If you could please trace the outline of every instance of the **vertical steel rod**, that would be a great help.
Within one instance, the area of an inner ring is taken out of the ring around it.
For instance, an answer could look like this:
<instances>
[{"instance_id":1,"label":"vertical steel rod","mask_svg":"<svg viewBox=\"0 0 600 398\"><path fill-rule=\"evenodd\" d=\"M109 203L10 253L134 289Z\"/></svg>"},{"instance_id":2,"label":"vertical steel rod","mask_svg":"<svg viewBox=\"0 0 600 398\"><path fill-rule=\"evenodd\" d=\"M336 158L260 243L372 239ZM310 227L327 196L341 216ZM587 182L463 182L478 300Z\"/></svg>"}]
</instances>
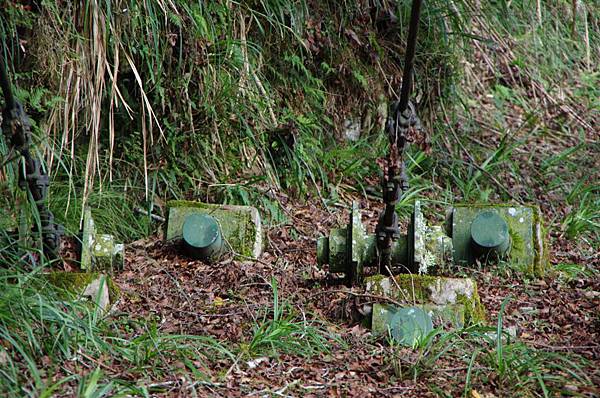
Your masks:
<instances>
[{"instance_id":1,"label":"vertical steel rod","mask_svg":"<svg viewBox=\"0 0 600 398\"><path fill-rule=\"evenodd\" d=\"M405 111L408 106L410 94L411 93L413 72L416 43L422 0L413 0L412 4L410 21L405 60L399 107L398 111L401 113Z\"/></svg>"}]
</instances>

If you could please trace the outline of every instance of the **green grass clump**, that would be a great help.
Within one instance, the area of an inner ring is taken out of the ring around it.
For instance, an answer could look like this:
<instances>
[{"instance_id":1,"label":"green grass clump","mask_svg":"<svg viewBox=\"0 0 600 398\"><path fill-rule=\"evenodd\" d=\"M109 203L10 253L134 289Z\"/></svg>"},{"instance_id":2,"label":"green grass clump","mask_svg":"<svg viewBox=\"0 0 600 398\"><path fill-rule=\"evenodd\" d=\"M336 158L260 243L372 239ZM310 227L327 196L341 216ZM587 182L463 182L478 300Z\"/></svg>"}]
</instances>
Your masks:
<instances>
[{"instance_id":1,"label":"green grass clump","mask_svg":"<svg viewBox=\"0 0 600 398\"><path fill-rule=\"evenodd\" d=\"M287 354L308 357L329 353L331 349L331 340L338 340L317 320L309 320L305 315L301 318L292 312L288 303L280 301L276 280L272 279L271 285L273 292L273 308L259 321L253 326L253 336L249 343L242 347L242 352L246 352L249 356L254 357L262 355L277 356L281 354Z\"/></svg>"},{"instance_id":2,"label":"green grass clump","mask_svg":"<svg viewBox=\"0 0 600 398\"><path fill-rule=\"evenodd\" d=\"M144 391L151 391L144 380L160 379L171 372L174 361L183 361L186 365L183 373L199 378L208 379L216 375L211 371L207 361L217 359L232 360L233 354L224 346L210 337L200 336L166 335L159 333L151 323L113 316L109 318L93 303L81 299L48 283L40 268L29 271L3 263L0 272L0 394L8 396L36 396L49 397L60 392L69 395L77 392L79 396L101 396L117 394L139 394ZM134 335L130 330L139 330ZM131 383L132 378L140 381Z\"/></svg>"},{"instance_id":3,"label":"green grass clump","mask_svg":"<svg viewBox=\"0 0 600 398\"><path fill-rule=\"evenodd\" d=\"M389 363L398 378L422 378L435 371L439 363L463 363L466 371L463 388L465 397L470 396L472 390L485 391L491 386L501 396L540 396L547 397L565 394L567 385L588 388L592 383L586 373L587 361L577 355L554 352L534 348L520 341L509 333L504 324L504 309L508 301L506 299L501 306L497 321L496 327L477 325L451 332L446 332L436 329L426 337L408 354L405 349L391 343L389 351ZM437 391L444 387L432 385L432 390Z\"/></svg>"}]
</instances>

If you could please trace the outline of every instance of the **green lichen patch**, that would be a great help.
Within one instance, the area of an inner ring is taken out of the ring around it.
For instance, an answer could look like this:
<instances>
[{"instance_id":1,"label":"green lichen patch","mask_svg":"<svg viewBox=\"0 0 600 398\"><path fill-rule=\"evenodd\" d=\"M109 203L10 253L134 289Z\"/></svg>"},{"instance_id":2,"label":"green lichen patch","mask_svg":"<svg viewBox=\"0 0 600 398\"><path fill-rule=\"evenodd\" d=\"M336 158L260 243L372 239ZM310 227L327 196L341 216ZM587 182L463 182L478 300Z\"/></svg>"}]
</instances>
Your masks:
<instances>
[{"instance_id":1,"label":"green lichen patch","mask_svg":"<svg viewBox=\"0 0 600 398\"><path fill-rule=\"evenodd\" d=\"M100 271L112 272L113 268L113 260L115 249L115 244L114 239L112 235L107 235L103 234L97 236L91 252L94 260L94 269Z\"/></svg>"},{"instance_id":2,"label":"green lichen patch","mask_svg":"<svg viewBox=\"0 0 600 398\"><path fill-rule=\"evenodd\" d=\"M223 237L228 245L237 253L245 257L257 257L260 253L262 249L262 234L259 215L257 209L249 206L240 206L218 205L189 201L168 201L169 213L166 235L166 239L170 241L179 241L182 236L183 224L187 216L194 214L207 214L213 217L218 221Z\"/></svg>"}]
</instances>

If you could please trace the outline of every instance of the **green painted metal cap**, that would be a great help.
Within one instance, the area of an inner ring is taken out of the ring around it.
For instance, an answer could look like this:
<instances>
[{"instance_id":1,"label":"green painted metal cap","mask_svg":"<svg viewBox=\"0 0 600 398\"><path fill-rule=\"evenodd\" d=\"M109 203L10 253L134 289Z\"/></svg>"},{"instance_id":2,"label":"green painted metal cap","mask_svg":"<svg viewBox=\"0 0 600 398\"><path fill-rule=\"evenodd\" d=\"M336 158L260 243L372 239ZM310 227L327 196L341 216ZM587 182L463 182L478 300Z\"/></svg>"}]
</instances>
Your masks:
<instances>
[{"instance_id":1,"label":"green painted metal cap","mask_svg":"<svg viewBox=\"0 0 600 398\"><path fill-rule=\"evenodd\" d=\"M421 308L413 306L399 309L392 317L390 320L390 329L392 337L399 343L405 346L414 347L433 330L433 324L431 316Z\"/></svg>"},{"instance_id":2,"label":"green painted metal cap","mask_svg":"<svg viewBox=\"0 0 600 398\"><path fill-rule=\"evenodd\" d=\"M223 242L219 226L215 218L205 214L191 214L185 218L183 225L183 243L187 254L194 258L205 260L213 260L222 252Z\"/></svg>"},{"instance_id":3,"label":"green painted metal cap","mask_svg":"<svg viewBox=\"0 0 600 398\"><path fill-rule=\"evenodd\" d=\"M475 249L482 253L486 253L494 251L501 255L506 253L510 245L508 226L505 220L497 213L493 211L482 211L476 216L471 225L470 230L471 239Z\"/></svg>"}]
</instances>

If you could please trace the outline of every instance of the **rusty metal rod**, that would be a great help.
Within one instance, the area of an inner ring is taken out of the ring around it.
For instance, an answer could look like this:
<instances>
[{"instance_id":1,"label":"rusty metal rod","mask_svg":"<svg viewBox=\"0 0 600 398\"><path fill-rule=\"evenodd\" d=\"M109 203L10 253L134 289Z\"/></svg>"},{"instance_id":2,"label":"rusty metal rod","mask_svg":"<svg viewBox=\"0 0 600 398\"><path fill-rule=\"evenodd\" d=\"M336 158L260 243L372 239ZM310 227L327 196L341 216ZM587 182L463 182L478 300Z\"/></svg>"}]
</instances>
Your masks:
<instances>
[{"instance_id":1,"label":"rusty metal rod","mask_svg":"<svg viewBox=\"0 0 600 398\"><path fill-rule=\"evenodd\" d=\"M407 109L412 87L412 82L416 44L422 0L413 0L411 10L411 14L405 59L404 69L398 112L402 113Z\"/></svg>"}]
</instances>

